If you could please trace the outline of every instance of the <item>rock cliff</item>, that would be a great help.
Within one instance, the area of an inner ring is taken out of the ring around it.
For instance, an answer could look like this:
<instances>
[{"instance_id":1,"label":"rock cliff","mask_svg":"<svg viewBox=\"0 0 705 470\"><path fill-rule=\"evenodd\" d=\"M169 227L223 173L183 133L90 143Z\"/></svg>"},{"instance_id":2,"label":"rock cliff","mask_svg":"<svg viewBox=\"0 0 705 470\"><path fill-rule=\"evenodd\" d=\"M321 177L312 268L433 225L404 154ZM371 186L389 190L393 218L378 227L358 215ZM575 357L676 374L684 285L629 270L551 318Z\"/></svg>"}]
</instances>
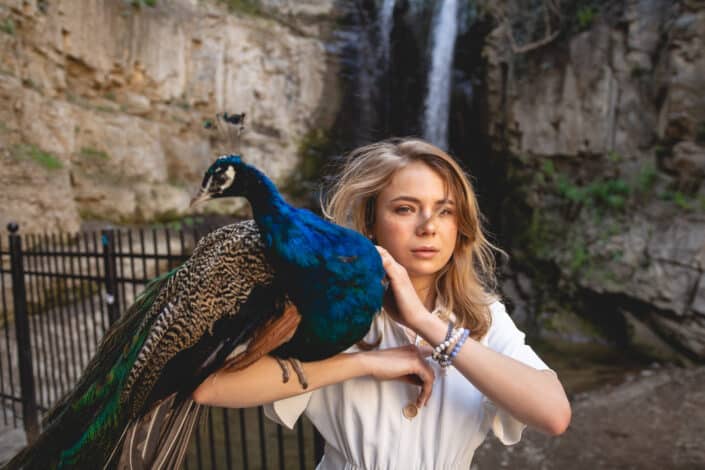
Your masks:
<instances>
[{"instance_id":1,"label":"rock cliff","mask_svg":"<svg viewBox=\"0 0 705 470\"><path fill-rule=\"evenodd\" d=\"M40 2L6 0L0 6L0 185L0 224L17 220L23 232L78 230L81 219L97 217L116 222L146 221L182 215L203 171L218 152L234 151L202 125L218 111L246 112L250 126L239 145L248 160L262 168L278 182L285 182L298 165L299 147L310 130L330 123L337 108L336 66L326 53L324 40L335 17L332 1L281 2L273 0L263 1L244 12L226 8L225 2L186 0L164 2L75 0ZM232 204L221 205L220 210L232 210Z\"/></svg>"},{"instance_id":2,"label":"rock cliff","mask_svg":"<svg viewBox=\"0 0 705 470\"><path fill-rule=\"evenodd\" d=\"M583 301L584 311L615 334L652 357L671 358L680 355L705 360L705 98L701 90L705 89L705 6L700 2L674 2L658 0L631 0L623 2L600 2L562 11L576 20L553 41L524 53L508 39L512 22L504 21L489 34L486 46L489 119L486 129L497 156L505 160L506 182L512 195L505 200L501 218L504 231L525 269L562 282L553 285L554 290L572 293ZM554 276L544 275L556 268Z\"/></svg>"}]
</instances>

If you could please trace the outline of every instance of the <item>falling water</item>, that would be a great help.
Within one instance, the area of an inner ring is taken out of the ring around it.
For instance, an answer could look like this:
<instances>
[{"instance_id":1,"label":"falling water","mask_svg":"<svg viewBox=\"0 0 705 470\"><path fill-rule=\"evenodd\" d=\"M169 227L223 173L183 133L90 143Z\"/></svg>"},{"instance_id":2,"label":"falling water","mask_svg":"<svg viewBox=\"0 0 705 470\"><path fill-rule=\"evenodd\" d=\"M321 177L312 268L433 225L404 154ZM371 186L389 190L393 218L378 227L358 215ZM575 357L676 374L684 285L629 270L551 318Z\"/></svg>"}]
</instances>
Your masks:
<instances>
[{"instance_id":1,"label":"falling water","mask_svg":"<svg viewBox=\"0 0 705 470\"><path fill-rule=\"evenodd\" d=\"M384 0L380 13L379 18L380 51L381 66L385 68L388 67L390 55L390 39L393 22L393 15L395 4L395 0Z\"/></svg>"},{"instance_id":2,"label":"falling water","mask_svg":"<svg viewBox=\"0 0 705 470\"><path fill-rule=\"evenodd\" d=\"M428 91L425 103L423 128L425 139L446 150L448 137L447 133L449 113L451 76L454 48L457 31L457 0L444 0L434 22L432 34L433 40L432 63L428 78Z\"/></svg>"}]
</instances>

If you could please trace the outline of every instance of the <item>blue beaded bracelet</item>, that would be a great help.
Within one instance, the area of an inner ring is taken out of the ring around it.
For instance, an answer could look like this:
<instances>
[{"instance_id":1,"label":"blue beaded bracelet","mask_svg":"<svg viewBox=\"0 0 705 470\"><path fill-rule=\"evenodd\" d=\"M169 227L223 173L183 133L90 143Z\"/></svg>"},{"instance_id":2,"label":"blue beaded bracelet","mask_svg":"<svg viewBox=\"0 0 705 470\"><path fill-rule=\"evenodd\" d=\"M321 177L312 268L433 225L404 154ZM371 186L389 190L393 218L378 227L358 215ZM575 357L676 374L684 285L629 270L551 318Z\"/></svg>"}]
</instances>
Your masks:
<instances>
[{"instance_id":1,"label":"blue beaded bracelet","mask_svg":"<svg viewBox=\"0 0 705 470\"><path fill-rule=\"evenodd\" d=\"M460 349L469 336L471 332L467 329L463 329L461 335L456 342L455 346L450 354L443 354L441 358L438 361L442 368L444 369L452 364L452 361L458 353Z\"/></svg>"},{"instance_id":2,"label":"blue beaded bracelet","mask_svg":"<svg viewBox=\"0 0 705 470\"><path fill-rule=\"evenodd\" d=\"M460 350L461 348L468 338L470 334L470 330L466 329L465 328L461 337L458 341L450 355L450 359L451 363L452 361L456 356Z\"/></svg>"}]
</instances>

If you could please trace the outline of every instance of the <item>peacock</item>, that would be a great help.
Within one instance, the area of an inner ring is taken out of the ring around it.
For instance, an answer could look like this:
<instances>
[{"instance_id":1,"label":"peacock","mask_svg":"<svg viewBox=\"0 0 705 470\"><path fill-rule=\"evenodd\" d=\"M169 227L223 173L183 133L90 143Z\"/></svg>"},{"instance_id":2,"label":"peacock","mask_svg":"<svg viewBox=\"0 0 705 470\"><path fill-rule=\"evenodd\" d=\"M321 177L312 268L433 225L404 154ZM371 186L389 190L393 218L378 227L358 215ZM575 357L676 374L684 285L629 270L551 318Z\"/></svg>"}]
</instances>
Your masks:
<instances>
[{"instance_id":1,"label":"peacock","mask_svg":"<svg viewBox=\"0 0 705 470\"><path fill-rule=\"evenodd\" d=\"M357 232L326 221L307 210L288 205L269 178L235 154L218 158L206 171L200 191L191 204L222 197L247 197L255 219L225 226L201 238L187 262L152 281L106 335L76 386L45 417L42 435L7 464L5 469L94 468L177 468L183 460L187 446L202 409L190 398L193 391L208 375L222 367L241 369L269 352L280 361L286 381L288 373L284 360L290 360L304 389L308 385L297 361L319 360L337 354L359 341L367 332L375 314L381 309L385 280L381 260L373 244Z\"/></svg>"}]
</instances>

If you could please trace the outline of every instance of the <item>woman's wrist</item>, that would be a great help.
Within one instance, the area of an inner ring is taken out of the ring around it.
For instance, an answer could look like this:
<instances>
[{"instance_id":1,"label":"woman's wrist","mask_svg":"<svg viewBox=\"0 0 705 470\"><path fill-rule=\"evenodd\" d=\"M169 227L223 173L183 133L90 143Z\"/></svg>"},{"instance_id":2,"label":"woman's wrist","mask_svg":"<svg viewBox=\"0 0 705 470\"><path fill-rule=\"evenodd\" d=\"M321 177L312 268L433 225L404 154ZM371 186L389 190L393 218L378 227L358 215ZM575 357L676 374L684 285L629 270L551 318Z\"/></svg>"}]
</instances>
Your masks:
<instances>
[{"instance_id":1,"label":"woman's wrist","mask_svg":"<svg viewBox=\"0 0 705 470\"><path fill-rule=\"evenodd\" d=\"M434 347L444 341L447 333L448 325L448 320L443 320L435 315L429 314L420 319L412 329L428 343Z\"/></svg>"},{"instance_id":2,"label":"woman's wrist","mask_svg":"<svg viewBox=\"0 0 705 470\"><path fill-rule=\"evenodd\" d=\"M407 317L408 319L406 323L406 326L415 332L421 335L420 331L424 326L425 322L430 318L435 317L429 311L423 304L419 303L419 307L415 309L415 312L411 315Z\"/></svg>"}]
</instances>

